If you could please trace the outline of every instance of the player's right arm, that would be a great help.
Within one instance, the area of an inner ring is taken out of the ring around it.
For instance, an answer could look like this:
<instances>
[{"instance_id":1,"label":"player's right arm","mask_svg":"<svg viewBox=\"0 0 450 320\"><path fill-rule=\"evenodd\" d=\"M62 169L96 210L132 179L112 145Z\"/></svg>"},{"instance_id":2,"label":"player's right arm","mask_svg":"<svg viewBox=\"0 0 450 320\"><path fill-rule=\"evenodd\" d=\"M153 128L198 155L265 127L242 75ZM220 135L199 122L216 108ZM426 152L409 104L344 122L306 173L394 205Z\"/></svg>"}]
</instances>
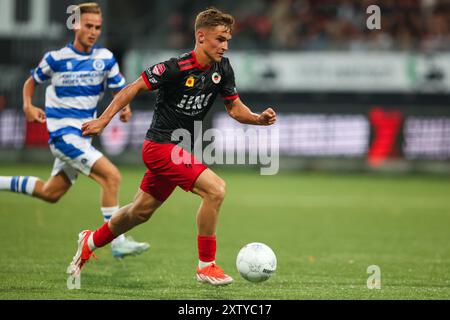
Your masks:
<instances>
[{"instance_id":1,"label":"player's right arm","mask_svg":"<svg viewBox=\"0 0 450 320\"><path fill-rule=\"evenodd\" d=\"M144 91L148 91L147 86L141 76L139 79L128 85L114 96L114 98L110 104L98 119L92 120L87 122L83 124L81 129L84 136L88 136L99 135L117 113L131 103L137 94Z\"/></svg>"},{"instance_id":2,"label":"player's right arm","mask_svg":"<svg viewBox=\"0 0 450 320\"><path fill-rule=\"evenodd\" d=\"M25 114L27 121L34 122L45 123L46 119L44 110L33 105L32 101L35 91L36 86L45 82L51 79L55 71L56 65L52 52L47 52L41 60L39 64L35 69L31 70L31 75L25 82L23 88L23 110Z\"/></svg>"},{"instance_id":3,"label":"player's right arm","mask_svg":"<svg viewBox=\"0 0 450 320\"><path fill-rule=\"evenodd\" d=\"M34 79L30 76L25 82L23 88L23 110L25 114L27 121L34 122L45 123L46 119L44 110L33 105L32 101L35 91L35 87L36 87Z\"/></svg>"},{"instance_id":4,"label":"player's right arm","mask_svg":"<svg viewBox=\"0 0 450 320\"><path fill-rule=\"evenodd\" d=\"M157 90L162 87L171 82L179 76L179 69L175 60L171 59L171 60L151 66L144 71L138 79L117 93L111 103L98 119L87 122L82 125L82 131L84 136L88 136L99 135L115 115L132 101L138 93Z\"/></svg>"}]
</instances>

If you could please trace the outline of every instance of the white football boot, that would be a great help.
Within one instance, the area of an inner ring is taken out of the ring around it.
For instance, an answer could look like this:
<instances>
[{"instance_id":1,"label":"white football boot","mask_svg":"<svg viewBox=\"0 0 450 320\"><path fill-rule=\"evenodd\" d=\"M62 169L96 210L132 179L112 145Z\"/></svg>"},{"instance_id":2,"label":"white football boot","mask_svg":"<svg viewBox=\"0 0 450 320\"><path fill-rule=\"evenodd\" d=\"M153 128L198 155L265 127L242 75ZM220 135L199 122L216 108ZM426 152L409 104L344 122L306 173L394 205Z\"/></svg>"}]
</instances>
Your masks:
<instances>
[{"instance_id":1,"label":"white football boot","mask_svg":"<svg viewBox=\"0 0 450 320\"><path fill-rule=\"evenodd\" d=\"M130 236L123 239L117 239L111 243L112 255L114 257L120 259L130 255L136 255L140 254L149 249L150 245L145 242L137 242Z\"/></svg>"}]
</instances>

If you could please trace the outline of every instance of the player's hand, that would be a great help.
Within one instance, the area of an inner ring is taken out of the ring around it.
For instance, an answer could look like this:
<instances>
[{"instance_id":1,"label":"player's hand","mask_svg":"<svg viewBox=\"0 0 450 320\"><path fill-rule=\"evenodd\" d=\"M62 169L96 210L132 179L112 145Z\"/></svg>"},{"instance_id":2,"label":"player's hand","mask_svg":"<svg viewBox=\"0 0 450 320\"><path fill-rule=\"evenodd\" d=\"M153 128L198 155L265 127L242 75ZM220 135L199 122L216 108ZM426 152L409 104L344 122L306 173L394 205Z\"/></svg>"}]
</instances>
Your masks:
<instances>
[{"instance_id":1,"label":"player's hand","mask_svg":"<svg viewBox=\"0 0 450 320\"><path fill-rule=\"evenodd\" d=\"M81 128L83 137L84 136L91 136L100 135L108 123L108 122L102 119L96 119L83 123Z\"/></svg>"},{"instance_id":2,"label":"player's hand","mask_svg":"<svg viewBox=\"0 0 450 320\"><path fill-rule=\"evenodd\" d=\"M132 111L131 110L130 105L128 105L122 109L120 116L120 120L125 123L129 121L132 115Z\"/></svg>"},{"instance_id":3,"label":"player's hand","mask_svg":"<svg viewBox=\"0 0 450 320\"><path fill-rule=\"evenodd\" d=\"M268 108L260 114L257 120L259 125L271 125L275 123L276 121L276 115L275 111L271 108Z\"/></svg>"},{"instance_id":4,"label":"player's hand","mask_svg":"<svg viewBox=\"0 0 450 320\"><path fill-rule=\"evenodd\" d=\"M24 111L26 119L28 122L32 122L45 123L46 121L45 111L40 108L30 105L26 107L24 107Z\"/></svg>"}]
</instances>

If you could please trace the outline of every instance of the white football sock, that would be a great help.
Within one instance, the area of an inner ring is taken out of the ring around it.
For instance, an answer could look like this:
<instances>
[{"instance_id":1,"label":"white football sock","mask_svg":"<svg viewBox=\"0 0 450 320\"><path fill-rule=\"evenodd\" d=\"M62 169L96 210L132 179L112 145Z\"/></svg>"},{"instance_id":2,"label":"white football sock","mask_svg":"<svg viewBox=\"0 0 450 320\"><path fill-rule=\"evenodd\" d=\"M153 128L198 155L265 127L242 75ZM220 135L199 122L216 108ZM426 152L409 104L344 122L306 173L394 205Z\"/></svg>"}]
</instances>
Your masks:
<instances>
[{"instance_id":1,"label":"white football sock","mask_svg":"<svg viewBox=\"0 0 450 320\"><path fill-rule=\"evenodd\" d=\"M111 218L114 213L119 210L119 206L116 206L112 207L101 207L102 214L104 219L104 222L108 222Z\"/></svg>"},{"instance_id":2,"label":"white football sock","mask_svg":"<svg viewBox=\"0 0 450 320\"><path fill-rule=\"evenodd\" d=\"M0 190L8 190L14 192L27 194L32 196L38 178L30 176L0 176Z\"/></svg>"},{"instance_id":3,"label":"white football sock","mask_svg":"<svg viewBox=\"0 0 450 320\"><path fill-rule=\"evenodd\" d=\"M214 263L216 262L214 261L208 262L204 262L200 260L199 261L199 265L198 265L200 269L201 269Z\"/></svg>"},{"instance_id":4,"label":"white football sock","mask_svg":"<svg viewBox=\"0 0 450 320\"><path fill-rule=\"evenodd\" d=\"M102 215L103 213L104 222L108 222L111 218L113 214L119 210L119 206L116 206L112 207L101 207ZM122 234L120 235L112 241L112 244L125 240L125 236L126 235Z\"/></svg>"},{"instance_id":5,"label":"white football sock","mask_svg":"<svg viewBox=\"0 0 450 320\"><path fill-rule=\"evenodd\" d=\"M97 248L94 243L93 238L93 236L94 232L92 232L89 237L88 240L88 246L91 251L93 251Z\"/></svg>"},{"instance_id":6,"label":"white football sock","mask_svg":"<svg viewBox=\"0 0 450 320\"><path fill-rule=\"evenodd\" d=\"M13 177L4 176L0 176L0 190L11 190L10 185L11 187L11 181Z\"/></svg>"}]
</instances>

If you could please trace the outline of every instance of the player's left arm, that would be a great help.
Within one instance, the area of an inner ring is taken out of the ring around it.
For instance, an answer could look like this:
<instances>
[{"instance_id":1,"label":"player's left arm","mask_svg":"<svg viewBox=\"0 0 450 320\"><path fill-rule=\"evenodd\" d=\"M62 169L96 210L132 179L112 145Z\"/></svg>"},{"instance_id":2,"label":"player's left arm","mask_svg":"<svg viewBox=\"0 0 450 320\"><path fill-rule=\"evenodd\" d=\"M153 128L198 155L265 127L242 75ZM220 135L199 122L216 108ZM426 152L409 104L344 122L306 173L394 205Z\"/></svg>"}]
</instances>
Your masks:
<instances>
[{"instance_id":1,"label":"player's left arm","mask_svg":"<svg viewBox=\"0 0 450 320\"><path fill-rule=\"evenodd\" d=\"M239 99L241 98L237 98L225 105L227 111L230 116L239 122L244 124L261 125L273 125L276 121L276 113L272 108L268 108L260 114L254 113Z\"/></svg>"},{"instance_id":2,"label":"player's left arm","mask_svg":"<svg viewBox=\"0 0 450 320\"><path fill-rule=\"evenodd\" d=\"M131 109L130 104L127 104L121 111L120 116L120 120L125 123L129 121L132 116L132 112ZM112 91L113 98L114 96L115 98L116 94L120 91Z\"/></svg>"}]
</instances>

